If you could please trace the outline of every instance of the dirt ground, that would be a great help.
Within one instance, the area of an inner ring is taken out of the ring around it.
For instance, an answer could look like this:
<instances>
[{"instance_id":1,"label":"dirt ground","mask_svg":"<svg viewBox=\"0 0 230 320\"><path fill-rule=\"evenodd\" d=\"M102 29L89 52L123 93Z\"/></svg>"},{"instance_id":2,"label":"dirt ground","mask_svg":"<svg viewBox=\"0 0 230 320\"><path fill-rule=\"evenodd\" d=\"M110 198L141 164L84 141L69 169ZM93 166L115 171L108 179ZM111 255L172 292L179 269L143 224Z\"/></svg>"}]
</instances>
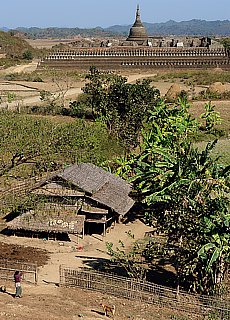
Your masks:
<instances>
[{"instance_id":1,"label":"dirt ground","mask_svg":"<svg viewBox=\"0 0 230 320\"><path fill-rule=\"evenodd\" d=\"M108 233L104 239L101 235L88 235L83 239L79 239L75 236L70 237L70 241L54 241L50 240L11 236L0 235L0 259L6 258L31 262L37 261L39 266L38 277L38 283L36 286L23 283L23 296L21 299L13 297L14 291L14 282L0 280L0 286L5 285L7 290L5 294L0 292L0 319L19 319L28 320L76 319L95 320L113 318L104 316L100 303L116 306L116 313L114 319L120 320L133 319L133 320L174 319L173 316L178 316L174 311L159 307L118 298L95 292L82 290L78 288L65 288L59 287L59 265L64 264L70 267L91 267L93 263L101 259L108 259L109 257L106 252L106 242L113 242L116 248L120 239L128 246L134 241L126 235L130 230L136 239L142 238L146 232L152 229L145 225L140 220L118 225Z\"/></svg>"},{"instance_id":2,"label":"dirt ground","mask_svg":"<svg viewBox=\"0 0 230 320\"><path fill-rule=\"evenodd\" d=\"M182 314L174 312L166 308L162 309L161 307L144 304L138 302L125 299L121 299L95 292L82 290L78 288L64 288L51 285L28 286L23 283L23 290L24 294L22 298L13 298L11 294L14 290L12 286L7 287L7 293L0 293L0 319L5 320L10 320L14 319L21 320L74 320L78 319L91 320L102 320L106 319L125 320L156 320L179 319L181 320L196 319L191 316L187 317ZM111 313L107 318L104 314L100 303L116 306L116 312L113 319Z\"/></svg>"},{"instance_id":3,"label":"dirt ground","mask_svg":"<svg viewBox=\"0 0 230 320\"><path fill-rule=\"evenodd\" d=\"M10 81L0 80L0 92L5 94L10 93L14 93L15 97L12 102L8 102L4 101L0 104L0 108L6 108L13 110L19 107L38 105L44 104L43 103L40 98L40 92L44 90L52 93L59 97L60 93L60 87L53 81L47 79L43 82L17 81ZM65 82L59 84L64 90L66 103L76 99L79 94L82 93L82 88L86 82L78 80L79 81L73 81L67 85ZM35 60L28 64L20 65L1 70L0 71L0 77L14 73L30 73L36 70L38 64L38 60ZM170 81L153 81L152 85L160 90L161 95L164 96L172 85L177 81L181 90L190 91L191 87L182 83L178 80L174 80ZM145 73L139 72L121 74L127 78L128 83L135 83L139 79L155 77L156 73L146 72ZM202 90L207 89L207 86L196 85L193 89L198 95ZM223 103L221 101L214 101L217 107ZM230 91L230 84L225 84ZM224 104L229 104L229 101L223 101ZM196 101L192 103L196 105L200 102ZM201 104L204 105L206 101L202 101Z\"/></svg>"},{"instance_id":4,"label":"dirt ground","mask_svg":"<svg viewBox=\"0 0 230 320\"><path fill-rule=\"evenodd\" d=\"M42 104L40 97L40 91L45 90L54 93L59 94L60 88L54 82L50 81L40 82L18 81L10 81L0 80L0 92L6 92L14 93L15 97L12 102L4 102L0 103L0 107L6 107L12 110L19 106L25 106L38 105ZM28 64L20 65L11 67L6 69L0 70L0 76L4 77L3 76L15 73L30 73L36 70L38 64L38 60L34 60L34 61ZM84 81L75 81L69 85L67 92L65 93L65 97L66 101L71 101L71 99L76 99L77 96L82 92L81 89L84 85ZM136 72L137 73L121 74L127 78L128 83L135 83L136 80L144 78L150 78L156 75L155 73L151 73L147 72L146 73ZM174 82L170 82L159 81L152 84L159 89L163 96L169 89ZM181 89L188 90L189 88L181 84ZM198 92L203 89L198 87L194 89ZM67 89L64 82L62 86L65 90Z\"/></svg>"},{"instance_id":5,"label":"dirt ground","mask_svg":"<svg viewBox=\"0 0 230 320\"><path fill-rule=\"evenodd\" d=\"M33 247L23 246L15 244L9 244L2 242L0 242L0 260L2 259L7 260L11 260L16 261L14 260L22 261L28 263L35 263L35 260L38 266L42 266L46 264L48 262L49 256L49 252L46 250L40 249Z\"/></svg>"},{"instance_id":6,"label":"dirt ground","mask_svg":"<svg viewBox=\"0 0 230 320\"><path fill-rule=\"evenodd\" d=\"M123 241L128 248L134 240L126 234L131 231L134 236L134 239L140 239L144 237L144 234L152 229L144 224L139 220L135 221L124 224L116 224L116 226L107 233L105 238L99 234L87 235L83 239L74 235L69 235L69 241L60 241L46 240L46 238L33 238L14 236L8 236L0 234L0 250L4 249L0 254L0 258L6 258L8 255L8 259L22 260L26 262L36 263L43 267L39 268L38 279L41 284L43 281L59 283L59 265L64 264L70 267L91 267L102 259L109 259L109 255L107 254L106 243L108 242L112 242L115 249L119 244L119 240Z\"/></svg>"},{"instance_id":7,"label":"dirt ground","mask_svg":"<svg viewBox=\"0 0 230 320\"><path fill-rule=\"evenodd\" d=\"M51 49L54 46L60 44L66 44L71 42L74 41L74 37L73 39L26 39L26 40L32 47L41 49L43 48L47 49Z\"/></svg>"}]
</instances>

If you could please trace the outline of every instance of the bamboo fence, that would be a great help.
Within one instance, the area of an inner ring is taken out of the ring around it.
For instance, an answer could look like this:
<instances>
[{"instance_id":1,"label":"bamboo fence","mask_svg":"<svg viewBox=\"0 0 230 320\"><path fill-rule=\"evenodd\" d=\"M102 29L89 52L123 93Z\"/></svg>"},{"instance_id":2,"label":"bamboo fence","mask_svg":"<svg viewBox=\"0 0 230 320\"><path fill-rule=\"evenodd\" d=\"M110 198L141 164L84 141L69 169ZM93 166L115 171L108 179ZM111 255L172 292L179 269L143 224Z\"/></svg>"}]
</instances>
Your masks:
<instances>
[{"instance_id":1,"label":"bamboo fence","mask_svg":"<svg viewBox=\"0 0 230 320\"><path fill-rule=\"evenodd\" d=\"M0 261L0 279L13 281L14 279L14 275L15 271L19 270L23 273L22 278L25 282L31 283L33 284L37 284L38 279L38 275L37 264L27 263L17 261L2 259Z\"/></svg>"},{"instance_id":2,"label":"bamboo fence","mask_svg":"<svg viewBox=\"0 0 230 320\"><path fill-rule=\"evenodd\" d=\"M60 273L60 285L68 287L79 287L83 289L92 290L116 296L122 298L126 298L152 304L156 304L160 306L187 313L203 316L208 316L211 314L217 315L219 319L225 320L230 319L230 304L229 300L225 300L218 297L203 296L194 294L189 294L182 291L178 294L176 290L148 282L99 272L86 270L79 270L63 266L60 266L59 275Z\"/></svg>"}]
</instances>

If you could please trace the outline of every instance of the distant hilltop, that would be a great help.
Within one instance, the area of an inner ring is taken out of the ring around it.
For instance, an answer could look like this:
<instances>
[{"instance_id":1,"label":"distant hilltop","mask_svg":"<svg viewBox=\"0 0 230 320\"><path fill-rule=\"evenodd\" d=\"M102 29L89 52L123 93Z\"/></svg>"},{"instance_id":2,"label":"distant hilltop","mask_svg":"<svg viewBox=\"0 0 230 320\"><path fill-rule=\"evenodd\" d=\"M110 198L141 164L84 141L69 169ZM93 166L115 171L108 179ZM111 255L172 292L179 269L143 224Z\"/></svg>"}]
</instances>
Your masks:
<instances>
[{"instance_id":1,"label":"distant hilltop","mask_svg":"<svg viewBox=\"0 0 230 320\"><path fill-rule=\"evenodd\" d=\"M5 32L9 31L9 28L5 27L0 27L1 32L2 31L6 31Z\"/></svg>"},{"instance_id":2,"label":"distant hilltop","mask_svg":"<svg viewBox=\"0 0 230 320\"><path fill-rule=\"evenodd\" d=\"M143 23L146 29L149 36L166 36L170 35L187 36L223 36L227 37L230 36L230 20L219 21L221 20L214 21L210 21L193 19L189 21L184 21L178 22L171 20L164 23ZM105 28L98 27L92 28L65 28L55 27L43 28L33 27L27 28L21 27L14 29L25 34L30 38L70 38L78 35L85 36L102 36L102 37L115 35L120 36L127 36L129 32L131 25L116 25ZM2 27L0 29L5 31L10 30L6 27Z\"/></svg>"},{"instance_id":3,"label":"distant hilltop","mask_svg":"<svg viewBox=\"0 0 230 320\"><path fill-rule=\"evenodd\" d=\"M166 36L170 35L187 36L230 36L230 20L218 21L220 20L214 21L210 21L193 19L193 20L177 22L172 20L168 21L164 23L143 23L146 29L149 36ZM107 31L125 35L128 33L130 26L122 26L116 25L118 26L112 26L105 29Z\"/></svg>"}]
</instances>

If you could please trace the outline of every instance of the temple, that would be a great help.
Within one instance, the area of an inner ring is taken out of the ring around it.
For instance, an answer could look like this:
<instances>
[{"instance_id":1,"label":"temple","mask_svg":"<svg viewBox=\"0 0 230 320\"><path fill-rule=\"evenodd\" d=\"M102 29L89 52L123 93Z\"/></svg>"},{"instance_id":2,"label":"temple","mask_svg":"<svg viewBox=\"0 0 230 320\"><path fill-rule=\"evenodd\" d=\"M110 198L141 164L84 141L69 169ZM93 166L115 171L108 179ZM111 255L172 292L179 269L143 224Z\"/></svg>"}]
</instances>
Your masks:
<instances>
[{"instance_id":1,"label":"temple","mask_svg":"<svg viewBox=\"0 0 230 320\"><path fill-rule=\"evenodd\" d=\"M128 38L125 40L129 41L133 41L137 43L139 45L146 45L147 43L148 37L147 32L141 21L139 5L137 7L136 14L136 18L134 23L130 30L130 32Z\"/></svg>"},{"instance_id":2,"label":"temple","mask_svg":"<svg viewBox=\"0 0 230 320\"><path fill-rule=\"evenodd\" d=\"M226 49L218 42L207 37L203 38L192 38L184 37L181 39L174 39L158 37L148 37L147 31L141 21L139 4L136 10L136 16L135 21L131 28L128 36L125 40L120 42L111 40L104 41L86 46L82 43L76 41L69 43L65 50L56 50L43 59L37 68L72 69L82 71L87 71L92 65L103 71L144 70L148 71L153 69L172 68L183 69L194 68L214 68L219 67L223 69L230 69L230 52Z\"/></svg>"}]
</instances>

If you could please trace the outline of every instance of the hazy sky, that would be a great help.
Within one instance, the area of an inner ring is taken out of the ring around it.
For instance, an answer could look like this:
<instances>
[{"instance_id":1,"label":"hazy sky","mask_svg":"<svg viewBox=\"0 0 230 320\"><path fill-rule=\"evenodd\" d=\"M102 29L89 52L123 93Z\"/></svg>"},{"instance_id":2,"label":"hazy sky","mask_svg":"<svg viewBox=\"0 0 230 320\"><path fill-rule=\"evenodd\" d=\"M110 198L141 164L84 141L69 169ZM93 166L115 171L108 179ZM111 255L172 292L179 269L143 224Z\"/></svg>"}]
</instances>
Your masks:
<instances>
[{"instance_id":1,"label":"hazy sky","mask_svg":"<svg viewBox=\"0 0 230 320\"><path fill-rule=\"evenodd\" d=\"M169 20L181 21L194 19L215 20L230 20L230 0L133 0L1 0L0 9L0 27L5 26L9 28L13 28L21 26L28 27L32 26L43 27L49 27L53 26L60 27L74 27L87 28L99 26L106 27L117 24L124 25L128 25L134 23L135 12L137 3L139 3L141 11L141 17L143 22L165 22Z\"/></svg>"}]
</instances>

